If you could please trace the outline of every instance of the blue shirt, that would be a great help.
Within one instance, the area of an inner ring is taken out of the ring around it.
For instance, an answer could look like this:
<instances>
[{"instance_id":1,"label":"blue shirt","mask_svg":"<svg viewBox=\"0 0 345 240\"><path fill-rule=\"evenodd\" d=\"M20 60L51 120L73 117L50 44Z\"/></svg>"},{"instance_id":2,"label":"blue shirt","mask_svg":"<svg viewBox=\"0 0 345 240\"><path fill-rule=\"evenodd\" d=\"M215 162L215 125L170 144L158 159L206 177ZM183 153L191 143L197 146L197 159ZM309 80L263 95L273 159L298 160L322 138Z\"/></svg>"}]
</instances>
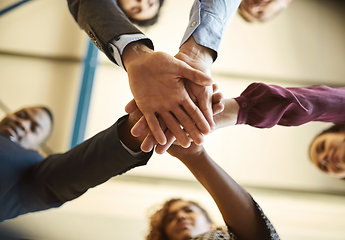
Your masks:
<instances>
[{"instance_id":1,"label":"blue shirt","mask_svg":"<svg viewBox=\"0 0 345 240\"><path fill-rule=\"evenodd\" d=\"M229 19L232 19L236 12L242 0L195 0L195 1L190 12L190 20L181 43L180 45L187 41L192 34L198 44L209 48L213 50L217 53L222 37L225 28ZM121 56L125 47L130 43L138 40L149 39L143 34L125 34L118 38L111 41L109 47L113 49L113 56L119 66L123 67Z\"/></svg>"}]
</instances>

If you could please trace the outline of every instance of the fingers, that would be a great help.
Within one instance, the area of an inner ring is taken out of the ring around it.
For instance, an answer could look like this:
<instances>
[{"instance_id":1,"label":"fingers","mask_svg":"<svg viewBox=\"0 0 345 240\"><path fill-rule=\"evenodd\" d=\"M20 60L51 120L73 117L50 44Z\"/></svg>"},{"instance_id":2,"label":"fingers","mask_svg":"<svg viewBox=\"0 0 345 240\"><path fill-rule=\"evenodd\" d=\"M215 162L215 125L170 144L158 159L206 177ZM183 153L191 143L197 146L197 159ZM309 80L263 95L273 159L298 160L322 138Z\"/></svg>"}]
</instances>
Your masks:
<instances>
[{"instance_id":1,"label":"fingers","mask_svg":"<svg viewBox=\"0 0 345 240\"><path fill-rule=\"evenodd\" d=\"M221 102L224 98L222 93L218 92L218 93L213 94L212 99L212 104L215 104Z\"/></svg>"},{"instance_id":2,"label":"fingers","mask_svg":"<svg viewBox=\"0 0 345 240\"><path fill-rule=\"evenodd\" d=\"M182 107L183 107L185 111L188 115L194 122L197 127L201 133L206 134L207 134L211 131L210 126L200 109L189 99L185 99L183 103L182 102ZM181 123L182 125L184 124L182 123Z\"/></svg>"},{"instance_id":3,"label":"fingers","mask_svg":"<svg viewBox=\"0 0 345 240\"><path fill-rule=\"evenodd\" d=\"M155 114L146 114L145 117L148 125L152 133L158 144L162 145L166 144L166 140L167 141L164 133L161 128L159 124L159 122ZM165 122L166 124L166 121L163 117L163 119Z\"/></svg>"},{"instance_id":4,"label":"fingers","mask_svg":"<svg viewBox=\"0 0 345 240\"><path fill-rule=\"evenodd\" d=\"M135 99L132 99L125 107L125 111L129 114L133 112L137 109L138 109L137 105L136 104Z\"/></svg>"},{"instance_id":5,"label":"fingers","mask_svg":"<svg viewBox=\"0 0 345 240\"><path fill-rule=\"evenodd\" d=\"M213 116L223 111L225 107L222 101L224 98L223 94L221 92L217 92L219 88L217 84L214 84L212 85L213 89L212 102L212 106Z\"/></svg>"},{"instance_id":6,"label":"fingers","mask_svg":"<svg viewBox=\"0 0 345 240\"><path fill-rule=\"evenodd\" d=\"M166 133L167 143L164 145L157 145L155 149L155 152L158 154L162 154L166 152L174 142L176 139L175 137L170 130L167 130Z\"/></svg>"},{"instance_id":7,"label":"fingers","mask_svg":"<svg viewBox=\"0 0 345 240\"><path fill-rule=\"evenodd\" d=\"M202 134L198 128L194 123L189 115L185 112L183 108L179 108L174 111L174 114L179 123L182 125L183 129L183 137L187 137L189 144L190 142L190 138L198 145L204 142L204 138ZM180 142L178 137L176 137L176 140Z\"/></svg>"},{"instance_id":8,"label":"fingers","mask_svg":"<svg viewBox=\"0 0 345 240\"><path fill-rule=\"evenodd\" d=\"M186 148L189 147L190 143L190 141L185 132L181 127L181 126L177 119L169 112L163 112L165 113L161 113L160 116L163 120L167 127L173 134L178 141L180 142L181 146ZM189 123L187 123L188 119L181 119L186 122L180 124L185 124L189 126ZM162 144L159 145L165 145L166 143ZM179 117L181 116L178 113ZM189 119L191 122L190 118Z\"/></svg>"},{"instance_id":9,"label":"fingers","mask_svg":"<svg viewBox=\"0 0 345 240\"><path fill-rule=\"evenodd\" d=\"M215 124L213 119L212 100L212 92L211 87L206 87L203 95L199 97L198 102L198 106L203 114L209 125L212 130L215 126Z\"/></svg>"},{"instance_id":10,"label":"fingers","mask_svg":"<svg viewBox=\"0 0 345 240\"><path fill-rule=\"evenodd\" d=\"M199 85L204 86L209 86L213 84L213 81L211 77L198 70L194 69L187 64L181 61L179 61L180 67L179 69L182 77L190 80Z\"/></svg>"},{"instance_id":11,"label":"fingers","mask_svg":"<svg viewBox=\"0 0 345 240\"><path fill-rule=\"evenodd\" d=\"M140 147L143 152L150 152L157 143L152 134L150 134L152 133L148 134L146 138L143 141L141 145L141 147ZM158 146L160 146L159 144Z\"/></svg>"},{"instance_id":12,"label":"fingers","mask_svg":"<svg viewBox=\"0 0 345 240\"><path fill-rule=\"evenodd\" d=\"M214 116L215 115L216 115L222 112L224 109L225 108L223 103L222 102L218 102L220 103L217 103L212 106Z\"/></svg>"},{"instance_id":13,"label":"fingers","mask_svg":"<svg viewBox=\"0 0 345 240\"><path fill-rule=\"evenodd\" d=\"M149 152L153 149L156 144L157 146L157 142L151 132L150 133L148 128L147 128L145 133L144 134L148 133L144 140L142 142L141 147L140 145L141 150L145 152ZM164 122L161 117L158 117L158 121L162 130L165 131L169 131L166 126ZM166 136L168 142L167 144L172 140L168 139L171 138L171 133L170 131L170 135ZM160 146L159 143L158 146ZM172 137L174 137L173 135ZM163 151L162 153L164 153ZM166 132L165 133L166 135Z\"/></svg>"},{"instance_id":14,"label":"fingers","mask_svg":"<svg viewBox=\"0 0 345 240\"><path fill-rule=\"evenodd\" d=\"M141 135L146 129L148 127L147 124L146 120L144 116L142 116L136 123L131 130L131 134L135 137L137 137Z\"/></svg>"},{"instance_id":15,"label":"fingers","mask_svg":"<svg viewBox=\"0 0 345 240\"><path fill-rule=\"evenodd\" d=\"M214 83L213 85L212 83L213 93L214 93L218 91L219 89L219 88L218 84Z\"/></svg>"}]
</instances>

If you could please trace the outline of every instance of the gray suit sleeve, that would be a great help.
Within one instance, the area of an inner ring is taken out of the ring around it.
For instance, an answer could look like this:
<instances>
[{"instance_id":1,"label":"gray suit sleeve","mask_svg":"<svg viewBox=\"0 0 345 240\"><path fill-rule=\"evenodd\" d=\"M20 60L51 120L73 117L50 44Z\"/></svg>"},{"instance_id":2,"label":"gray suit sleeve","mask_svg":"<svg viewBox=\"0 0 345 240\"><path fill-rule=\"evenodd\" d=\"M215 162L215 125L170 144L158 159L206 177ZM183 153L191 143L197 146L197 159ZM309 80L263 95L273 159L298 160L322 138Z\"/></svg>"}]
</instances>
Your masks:
<instances>
[{"instance_id":1,"label":"gray suit sleeve","mask_svg":"<svg viewBox=\"0 0 345 240\"><path fill-rule=\"evenodd\" d=\"M108 44L112 39L116 39L122 35L127 34L133 34L142 33L139 29L134 26L120 8L115 0L67 0L69 9L74 18L78 24L88 35L93 42L100 50L104 52L111 61L115 62Z\"/></svg>"}]
</instances>

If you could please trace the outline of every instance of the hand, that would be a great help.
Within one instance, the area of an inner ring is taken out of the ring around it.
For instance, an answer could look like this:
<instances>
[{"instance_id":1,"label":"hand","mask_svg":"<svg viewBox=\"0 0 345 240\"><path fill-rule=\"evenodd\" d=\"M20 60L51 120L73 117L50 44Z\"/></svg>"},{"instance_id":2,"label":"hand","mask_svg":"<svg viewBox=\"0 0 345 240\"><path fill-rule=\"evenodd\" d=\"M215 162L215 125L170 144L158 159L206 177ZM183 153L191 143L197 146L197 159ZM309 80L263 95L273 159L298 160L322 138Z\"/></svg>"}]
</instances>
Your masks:
<instances>
[{"instance_id":1,"label":"hand","mask_svg":"<svg viewBox=\"0 0 345 240\"><path fill-rule=\"evenodd\" d=\"M127 147L136 152L140 151L140 146L141 146L144 139L148 133L149 128L143 134L143 136L135 137L130 132L132 128L135 124L142 116L142 114L138 108L136 109L135 109L129 114L128 118L119 124L118 131L119 137L120 139Z\"/></svg>"},{"instance_id":2,"label":"hand","mask_svg":"<svg viewBox=\"0 0 345 240\"><path fill-rule=\"evenodd\" d=\"M213 115L216 115L222 112L224 108L223 99L223 94L219 92L217 92L218 90L218 86L217 84L213 84L212 86L213 90L212 101L212 107ZM175 139L172 134L168 131L166 133L168 141L167 144L163 145L156 145L155 151L159 154L163 154L171 145L174 141ZM218 121L220 121L222 118L223 117L218 117ZM216 128L212 129L214 130L217 128L218 128L216 124Z\"/></svg>"},{"instance_id":3,"label":"hand","mask_svg":"<svg viewBox=\"0 0 345 240\"><path fill-rule=\"evenodd\" d=\"M210 49L200 45L196 43L193 37L190 37L180 48L178 53L174 56L178 59L185 62L190 66L201 71L210 76L211 76L210 68L213 62L213 59L215 55L214 51ZM211 100L213 91L211 86L202 86L192 81L185 80L185 86L189 94L192 99L198 106L204 115L212 129L216 126L213 120L212 107L212 102Z\"/></svg>"},{"instance_id":4,"label":"hand","mask_svg":"<svg viewBox=\"0 0 345 240\"><path fill-rule=\"evenodd\" d=\"M184 163L190 162L193 161L197 161L200 155L206 154L206 152L203 146L201 145L196 145L193 142L189 148L183 148L180 146L175 144L171 145L167 151L170 155L177 158L183 162Z\"/></svg>"},{"instance_id":5,"label":"hand","mask_svg":"<svg viewBox=\"0 0 345 240\"><path fill-rule=\"evenodd\" d=\"M202 143L202 133L206 134L210 132L210 127L199 108L193 102L188 95L182 79L186 78L199 84L205 86L212 84L212 79L201 72L192 68L185 63L163 52L154 52L142 46L136 46L123 55L123 61L128 73L130 87L137 105L140 110L144 115L148 125L154 137L159 144L166 144L167 140L160 126L156 114L160 117L182 146L187 147L191 144L187 136L186 131L196 143ZM142 134L134 128L131 132L136 135ZM181 124L184 129L181 129Z\"/></svg>"},{"instance_id":6,"label":"hand","mask_svg":"<svg viewBox=\"0 0 345 240\"><path fill-rule=\"evenodd\" d=\"M224 127L232 125L235 125L237 122L238 115L240 107L239 106L239 105L235 99L225 99L224 101L223 99L224 106L224 110L218 114L214 116L214 120L216 124L216 128L214 130Z\"/></svg>"},{"instance_id":7,"label":"hand","mask_svg":"<svg viewBox=\"0 0 345 240\"><path fill-rule=\"evenodd\" d=\"M141 145L141 150L145 152L150 152L155 145L156 147L155 151L159 154L163 154L173 143L176 139L169 129L167 129L163 121L159 118L158 118L161 128L165 133L167 139L167 143L163 145L158 145L151 132L147 135L145 139ZM223 102L222 104L223 97L222 93L218 92L218 86L215 84L213 84L212 87L213 88L212 105L213 114L215 115L223 111L224 107ZM141 117L139 121L134 126L142 132L147 133L149 130L145 118ZM125 110L127 113L131 113L137 110L138 108L136 104L134 98L126 105ZM219 121L223 118L222 117L218 117Z\"/></svg>"}]
</instances>

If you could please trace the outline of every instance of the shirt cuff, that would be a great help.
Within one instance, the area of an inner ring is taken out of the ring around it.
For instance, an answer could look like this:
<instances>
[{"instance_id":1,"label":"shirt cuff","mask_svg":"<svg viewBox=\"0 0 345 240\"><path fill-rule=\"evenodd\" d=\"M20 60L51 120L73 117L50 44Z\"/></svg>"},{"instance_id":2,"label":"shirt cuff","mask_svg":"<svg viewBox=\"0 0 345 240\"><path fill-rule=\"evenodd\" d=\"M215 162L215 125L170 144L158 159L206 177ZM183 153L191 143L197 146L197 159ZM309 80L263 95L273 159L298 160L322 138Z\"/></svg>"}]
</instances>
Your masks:
<instances>
[{"instance_id":1,"label":"shirt cuff","mask_svg":"<svg viewBox=\"0 0 345 240\"><path fill-rule=\"evenodd\" d=\"M189 38L200 24L200 9L201 5L199 1L197 0L195 0L190 13L190 17L189 22L184 35L181 42L180 46L182 46Z\"/></svg>"},{"instance_id":2,"label":"shirt cuff","mask_svg":"<svg viewBox=\"0 0 345 240\"><path fill-rule=\"evenodd\" d=\"M142 155L145 152L140 151L136 152L132 150L124 144L121 140L120 138L119 140L121 144L129 154L131 154L134 158L138 158L137 157ZM120 127L121 123L127 119L123 119L119 122L118 123L118 127Z\"/></svg>"},{"instance_id":3,"label":"shirt cuff","mask_svg":"<svg viewBox=\"0 0 345 240\"><path fill-rule=\"evenodd\" d=\"M127 45L131 43L136 41L143 40L143 43L148 47L154 50L152 41L143 34L139 33L140 34L125 34L118 37L117 38L110 41L108 47L114 58L116 63L121 67L125 69L125 68L122 62L122 55L124 50Z\"/></svg>"},{"instance_id":4,"label":"shirt cuff","mask_svg":"<svg viewBox=\"0 0 345 240\"><path fill-rule=\"evenodd\" d=\"M189 38L189 37L193 36L196 42L200 45L208 48L215 51L217 58L217 54L223 35L224 29L226 29L228 24L231 22L237 10L241 0L207 1L203 1L195 0L190 13L190 19L189 23L182 40L180 46L184 44Z\"/></svg>"}]
</instances>

